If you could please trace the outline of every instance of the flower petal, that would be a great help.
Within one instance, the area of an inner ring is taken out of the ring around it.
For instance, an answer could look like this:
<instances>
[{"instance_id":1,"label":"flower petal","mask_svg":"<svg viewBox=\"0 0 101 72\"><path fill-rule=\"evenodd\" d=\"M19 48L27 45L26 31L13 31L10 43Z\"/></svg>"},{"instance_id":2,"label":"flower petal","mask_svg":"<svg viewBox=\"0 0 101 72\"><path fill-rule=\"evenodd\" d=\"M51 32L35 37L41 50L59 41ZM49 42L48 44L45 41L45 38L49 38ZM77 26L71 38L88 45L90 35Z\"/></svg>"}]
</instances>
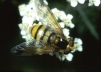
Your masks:
<instances>
[{"instance_id":1,"label":"flower petal","mask_svg":"<svg viewBox=\"0 0 101 72\"><path fill-rule=\"evenodd\" d=\"M72 61L73 57L74 56L70 53L66 55L66 59L69 61Z\"/></svg>"}]
</instances>

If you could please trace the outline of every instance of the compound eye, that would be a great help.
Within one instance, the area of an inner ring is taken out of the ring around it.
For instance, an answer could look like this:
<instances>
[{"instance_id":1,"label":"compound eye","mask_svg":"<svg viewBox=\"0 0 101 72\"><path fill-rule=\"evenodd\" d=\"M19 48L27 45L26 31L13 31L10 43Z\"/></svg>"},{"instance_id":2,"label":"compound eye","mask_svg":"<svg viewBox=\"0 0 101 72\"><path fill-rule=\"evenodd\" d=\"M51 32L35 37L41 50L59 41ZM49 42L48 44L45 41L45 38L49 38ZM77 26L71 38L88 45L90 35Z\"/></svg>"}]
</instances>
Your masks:
<instances>
[{"instance_id":1,"label":"compound eye","mask_svg":"<svg viewBox=\"0 0 101 72\"><path fill-rule=\"evenodd\" d=\"M74 45L73 38L70 38L69 42L69 46L73 47Z\"/></svg>"},{"instance_id":2,"label":"compound eye","mask_svg":"<svg viewBox=\"0 0 101 72\"><path fill-rule=\"evenodd\" d=\"M64 54L66 54L70 53L71 49L70 48L66 48L66 50L64 50Z\"/></svg>"},{"instance_id":3,"label":"compound eye","mask_svg":"<svg viewBox=\"0 0 101 72\"><path fill-rule=\"evenodd\" d=\"M69 41L69 46L73 47L74 46L74 42L73 41Z\"/></svg>"},{"instance_id":4,"label":"compound eye","mask_svg":"<svg viewBox=\"0 0 101 72\"><path fill-rule=\"evenodd\" d=\"M56 39L56 35L54 33L50 38L50 43L54 43Z\"/></svg>"}]
</instances>

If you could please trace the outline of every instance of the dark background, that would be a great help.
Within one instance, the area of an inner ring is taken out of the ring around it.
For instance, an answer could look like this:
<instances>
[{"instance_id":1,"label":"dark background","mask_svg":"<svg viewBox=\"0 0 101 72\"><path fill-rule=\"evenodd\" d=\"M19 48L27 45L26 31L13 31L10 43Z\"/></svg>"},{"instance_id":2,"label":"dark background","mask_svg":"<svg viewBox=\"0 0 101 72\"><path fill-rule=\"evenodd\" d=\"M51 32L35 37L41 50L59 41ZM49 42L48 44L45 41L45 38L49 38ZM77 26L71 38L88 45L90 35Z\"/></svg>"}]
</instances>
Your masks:
<instances>
[{"instance_id":1,"label":"dark background","mask_svg":"<svg viewBox=\"0 0 101 72\"><path fill-rule=\"evenodd\" d=\"M53 0L48 0L49 6L51 8L57 7L60 10L64 10L67 14L69 13L73 15L74 16L73 21L74 25L75 23L75 28L71 29L71 36L81 38L83 42L83 52L75 52L74 55L73 61L71 62L66 61L66 60L62 62L54 56L44 55L40 56L38 55L31 57L26 57L14 56L10 51L12 47L24 41L25 40L21 38L20 31L18 24L21 23L21 18L19 14L18 7L18 5L25 3L26 5L28 2L28 0L0 0L0 72L5 71L11 71L28 72L71 72L86 71L84 72L90 71L92 72L97 71L101 71L101 63L100 54L101 42L100 44L101 30L101 5L98 7L93 6L89 7L87 6L88 2L82 5L80 4L76 7L75 8L71 7L69 3L68 3L64 0L57 0L51 1Z\"/></svg>"}]
</instances>

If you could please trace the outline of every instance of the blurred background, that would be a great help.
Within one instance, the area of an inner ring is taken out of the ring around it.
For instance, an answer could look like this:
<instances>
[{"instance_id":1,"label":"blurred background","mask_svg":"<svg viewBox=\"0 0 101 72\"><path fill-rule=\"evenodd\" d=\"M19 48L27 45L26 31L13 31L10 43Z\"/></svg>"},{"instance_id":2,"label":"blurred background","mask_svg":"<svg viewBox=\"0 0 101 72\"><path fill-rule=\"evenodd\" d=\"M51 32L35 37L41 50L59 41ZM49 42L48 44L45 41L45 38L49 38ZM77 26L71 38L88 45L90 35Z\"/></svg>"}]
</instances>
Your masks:
<instances>
[{"instance_id":1,"label":"blurred background","mask_svg":"<svg viewBox=\"0 0 101 72\"><path fill-rule=\"evenodd\" d=\"M19 15L18 6L21 4L26 4L30 1L28 0L0 0L0 72L4 71L8 71L27 72L74 72L83 71L88 72L86 71L92 72L97 71L101 71L100 66L101 68L101 50L101 44L100 40L101 34L101 5L97 7L94 6L88 7L88 2L86 1L84 5L79 4L74 8L70 6L70 3L67 3L66 0L47 0L50 8L54 8L55 7L66 12L67 14L69 13L73 15L74 16L73 20L72 20L75 25L75 28L71 29L70 32L70 36L73 37L81 38L83 42L83 52L76 52L75 51L73 60L70 62L66 61L66 60L62 62L57 58L55 56L43 55L38 55L30 57L26 56L25 57L17 56L13 55L11 52L11 48L16 45L25 41L25 40L21 38L20 31L18 24L21 23L21 16Z\"/></svg>"}]
</instances>

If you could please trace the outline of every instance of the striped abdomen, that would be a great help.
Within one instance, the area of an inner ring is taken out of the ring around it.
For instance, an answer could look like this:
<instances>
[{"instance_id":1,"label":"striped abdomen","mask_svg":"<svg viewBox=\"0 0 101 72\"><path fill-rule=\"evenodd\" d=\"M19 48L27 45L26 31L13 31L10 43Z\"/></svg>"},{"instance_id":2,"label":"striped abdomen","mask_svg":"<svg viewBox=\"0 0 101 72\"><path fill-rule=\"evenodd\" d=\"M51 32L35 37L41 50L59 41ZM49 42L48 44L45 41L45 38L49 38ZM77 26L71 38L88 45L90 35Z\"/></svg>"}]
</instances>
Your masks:
<instances>
[{"instance_id":1,"label":"striped abdomen","mask_svg":"<svg viewBox=\"0 0 101 72\"><path fill-rule=\"evenodd\" d=\"M50 31L50 28L46 26L38 24L36 25L34 25L31 29L31 34L33 38L37 40L41 40L45 43L50 43L51 41L52 40L56 38L53 38L55 34L51 29Z\"/></svg>"}]
</instances>

